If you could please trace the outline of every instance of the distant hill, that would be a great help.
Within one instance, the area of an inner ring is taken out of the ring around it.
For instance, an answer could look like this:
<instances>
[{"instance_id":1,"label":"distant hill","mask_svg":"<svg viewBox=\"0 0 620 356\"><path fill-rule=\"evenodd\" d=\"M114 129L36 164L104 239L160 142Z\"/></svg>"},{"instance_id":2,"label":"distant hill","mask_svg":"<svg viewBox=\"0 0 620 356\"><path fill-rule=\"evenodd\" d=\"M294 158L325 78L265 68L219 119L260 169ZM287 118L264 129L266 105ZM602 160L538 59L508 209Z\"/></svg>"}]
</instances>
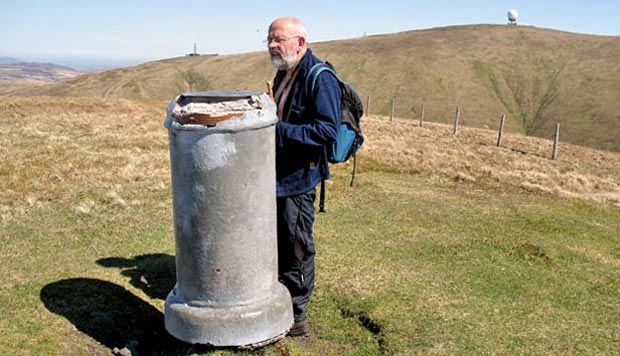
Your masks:
<instances>
[{"instance_id":1,"label":"distant hill","mask_svg":"<svg viewBox=\"0 0 620 356\"><path fill-rule=\"evenodd\" d=\"M561 141L620 152L620 37L587 35L523 26L485 25L468 25L421 30L310 44L315 53L334 64L340 75L358 89L364 100L370 95L370 112L381 115L389 115L391 98L395 99L395 116L418 120L423 103L425 107L425 120L446 123L453 122L456 107L461 106L460 124L466 126L498 128L501 112L507 115L506 131L551 138L556 122L561 124ZM0 88L0 95L26 95L83 96L157 100L169 100L180 92L213 89L266 90L266 82L272 79L274 72L265 51L238 55L182 57L146 63L141 65L85 75L56 84L27 88Z\"/></svg>"},{"instance_id":2,"label":"distant hill","mask_svg":"<svg viewBox=\"0 0 620 356\"><path fill-rule=\"evenodd\" d=\"M11 64L23 62L21 60L11 57L4 56L0 56L0 65L5 64Z\"/></svg>"},{"instance_id":3,"label":"distant hill","mask_svg":"<svg viewBox=\"0 0 620 356\"><path fill-rule=\"evenodd\" d=\"M19 81L42 82L52 83L71 78L81 75L83 73L67 67L47 63L38 63L34 62L30 63L22 62L10 62L9 57L2 57L6 63L4 64L0 64L0 81Z\"/></svg>"}]
</instances>

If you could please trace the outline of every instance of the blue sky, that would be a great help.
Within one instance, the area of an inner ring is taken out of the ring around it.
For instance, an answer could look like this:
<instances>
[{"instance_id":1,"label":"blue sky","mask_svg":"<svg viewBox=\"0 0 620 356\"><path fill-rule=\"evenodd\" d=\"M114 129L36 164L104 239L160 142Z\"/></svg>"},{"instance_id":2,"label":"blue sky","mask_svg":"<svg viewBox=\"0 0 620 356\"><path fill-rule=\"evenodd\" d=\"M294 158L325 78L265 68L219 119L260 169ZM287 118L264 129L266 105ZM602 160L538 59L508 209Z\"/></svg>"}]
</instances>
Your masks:
<instances>
[{"instance_id":1,"label":"blue sky","mask_svg":"<svg viewBox=\"0 0 620 356\"><path fill-rule=\"evenodd\" d=\"M308 27L311 42L348 38L418 29L467 24L505 24L507 11L513 8L519 11L519 22L539 27L582 33L605 35L620 35L620 0L608 1L546 1L540 0L496 1L446 1L442 0L426 1L385 0L379 1L338 1L334 0L294 1L191 0L179 1L146 0L0 0L0 56L9 56L32 61L50 61L67 63L72 59L139 62L179 56L192 51L194 42L198 47L198 52L226 54L263 50L267 27L273 18L288 15L299 17Z\"/></svg>"}]
</instances>

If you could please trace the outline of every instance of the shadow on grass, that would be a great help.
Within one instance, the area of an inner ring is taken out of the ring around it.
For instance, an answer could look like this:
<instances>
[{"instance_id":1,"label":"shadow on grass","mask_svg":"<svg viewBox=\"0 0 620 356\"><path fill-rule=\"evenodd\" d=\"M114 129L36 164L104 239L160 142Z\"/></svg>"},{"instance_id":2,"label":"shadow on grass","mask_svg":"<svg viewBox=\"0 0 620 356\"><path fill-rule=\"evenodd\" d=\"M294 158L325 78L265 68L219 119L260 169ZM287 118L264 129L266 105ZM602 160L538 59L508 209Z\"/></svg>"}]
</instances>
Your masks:
<instances>
[{"instance_id":1,"label":"shadow on grass","mask_svg":"<svg viewBox=\"0 0 620 356\"><path fill-rule=\"evenodd\" d=\"M171 336L164 328L164 315L157 309L122 287L112 283L96 279L84 278L75 278L58 281L44 286L40 293L40 297L46 308L52 312L67 318L81 332L91 337L104 346L110 349L127 347L138 355L171 355L210 354L224 350L234 354L248 354L244 350L232 348L213 347L208 345L194 345L185 343Z\"/></svg>"},{"instance_id":2,"label":"shadow on grass","mask_svg":"<svg viewBox=\"0 0 620 356\"><path fill-rule=\"evenodd\" d=\"M145 254L133 258L111 257L99 259L96 263L102 266L122 269L122 275L130 278L131 285L144 291L150 298L165 300L165 299L174 286L176 280L175 267L175 257L167 254Z\"/></svg>"},{"instance_id":3,"label":"shadow on grass","mask_svg":"<svg viewBox=\"0 0 620 356\"><path fill-rule=\"evenodd\" d=\"M109 349L127 347L136 351L138 355L172 355L207 354L224 350L236 354L248 354L243 349L214 347L207 345L193 345L185 343L173 337L165 330L163 313L159 310L122 287L113 283L97 279L83 278L61 280L44 286L39 296L47 309L68 319L81 332L91 337ZM174 256L163 254L147 254L132 258L110 257L97 260L97 264L106 267L121 269L121 274L130 278L130 284L142 290L151 298L164 300L176 282L175 261Z\"/></svg>"},{"instance_id":4,"label":"shadow on grass","mask_svg":"<svg viewBox=\"0 0 620 356\"><path fill-rule=\"evenodd\" d=\"M168 334L164 328L163 314L157 309L134 295L122 287L109 282L96 279L81 278L63 280L48 284L41 290L40 297L47 309L54 313L63 316L73 323L78 330L88 335L103 345L111 349L115 347L122 348L131 344L142 355L150 355L158 351L165 354L187 355L189 346L178 341Z\"/></svg>"}]
</instances>

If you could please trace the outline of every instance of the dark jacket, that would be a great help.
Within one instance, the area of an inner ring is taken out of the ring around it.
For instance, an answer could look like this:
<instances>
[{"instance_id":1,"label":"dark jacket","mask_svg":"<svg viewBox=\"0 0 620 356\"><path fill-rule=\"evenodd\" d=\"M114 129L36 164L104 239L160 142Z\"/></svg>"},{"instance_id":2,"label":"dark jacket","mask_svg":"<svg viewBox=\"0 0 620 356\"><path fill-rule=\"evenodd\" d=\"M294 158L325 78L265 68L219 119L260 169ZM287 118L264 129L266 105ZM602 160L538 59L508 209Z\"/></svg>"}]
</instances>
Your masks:
<instances>
[{"instance_id":1,"label":"dark jacket","mask_svg":"<svg viewBox=\"0 0 620 356\"><path fill-rule=\"evenodd\" d=\"M300 68L283 109L284 119L276 124L276 167L277 187L276 192L278 197L296 195L310 191L322 180L330 177L326 151L326 145L335 141L340 124L341 114L341 91L337 80L332 74L320 74L315 85L315 94L313 99L307 98L304 92L304 84L307 73L312 66L320 61L309 48L298 65ZM285 71L277 71L272 91L276 92L285 75Z\"/></svg>"}]
</instances>

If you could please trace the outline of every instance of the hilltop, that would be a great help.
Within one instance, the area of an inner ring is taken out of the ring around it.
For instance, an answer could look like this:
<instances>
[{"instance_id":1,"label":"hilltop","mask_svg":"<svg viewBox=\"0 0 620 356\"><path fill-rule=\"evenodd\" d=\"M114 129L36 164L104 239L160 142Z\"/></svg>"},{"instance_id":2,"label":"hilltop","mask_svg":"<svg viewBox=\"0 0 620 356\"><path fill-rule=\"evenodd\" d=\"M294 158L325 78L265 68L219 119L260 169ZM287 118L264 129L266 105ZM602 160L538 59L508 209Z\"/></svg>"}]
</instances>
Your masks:
<instances>
[{"instance_id":1,"label":"hilltop","mask_svg":"<svg viewBox=\"0 0 620 356\"><path fill-rule=\"evenodd\" d=\"M606 150L620 151L620 93L620 37L587 35L530 27L491 25L469 25L421 30L310 44L315 53L334 64L341 76L356 87L365 100L370 96L370 113L384 115L389 114L391 97L395 99L395 116L405 118L418 118L424 103L426 121L452 123L456 106L461 106L460 124L467 126L497 128L501 112L507 115L506 131L548 138L552 137L555 124L562 123L562 141ZM55 84L28 88L0 87L0 95L86 96L138 100L169 100L180 92L217 89L264 90L274 73L265 51L237 55L182 57L151 62L136 66L85 75Z\"/></svg>"}]
</instances>

